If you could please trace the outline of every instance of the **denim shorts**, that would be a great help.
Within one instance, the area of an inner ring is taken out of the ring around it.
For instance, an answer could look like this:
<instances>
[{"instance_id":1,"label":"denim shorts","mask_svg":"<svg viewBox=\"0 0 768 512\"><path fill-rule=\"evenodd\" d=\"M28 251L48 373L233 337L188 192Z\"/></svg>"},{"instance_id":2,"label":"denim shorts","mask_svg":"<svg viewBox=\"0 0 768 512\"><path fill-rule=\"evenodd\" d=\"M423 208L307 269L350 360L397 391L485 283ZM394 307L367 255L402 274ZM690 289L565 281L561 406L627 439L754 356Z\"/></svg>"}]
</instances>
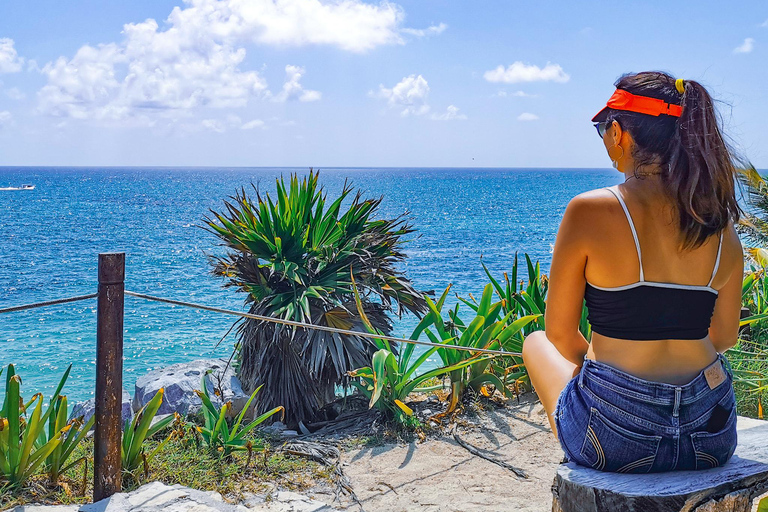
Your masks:
<instances>
[{"instance_id":1,"label":"denim shorts","mask_svg":"<svg viewBox=\"0 0 768 512\"><path fill-rule=\"evenodd\" d=\"M735 397L733 387L733 373L725 357L718 353L718 360L727 377L711 390L703 371L686 385L676 385L640 379L604 363L586 358L579 374L569 381L559 396L553 415L558 433L558 439L568 461L602 471L636 473L705 469L724 465L733 454L737 443Z\"/></svg>"}]
</instances>

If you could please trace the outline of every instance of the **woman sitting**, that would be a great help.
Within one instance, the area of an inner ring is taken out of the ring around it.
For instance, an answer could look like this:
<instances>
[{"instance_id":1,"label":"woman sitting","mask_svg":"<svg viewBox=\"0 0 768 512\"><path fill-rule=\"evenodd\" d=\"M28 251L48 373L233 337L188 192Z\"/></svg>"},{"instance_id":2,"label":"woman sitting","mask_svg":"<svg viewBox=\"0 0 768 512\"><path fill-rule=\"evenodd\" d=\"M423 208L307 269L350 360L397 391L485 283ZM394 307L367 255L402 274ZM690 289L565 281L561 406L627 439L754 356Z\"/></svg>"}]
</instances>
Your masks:
<instances>
[{"instance_id":1,"label":"woman sitting","mask_svg":"<svg viewBox=\"0 0 768 512\"><path fill-rule=\"evenodd\" d=\"M730 368L722 353L736 344L740 317L744 253L734 225L743 213L735 198L736 163L719 127L711 96L699 82L677 79L659 71L625 75L617 81L615 94L593 119L614 167L626 177L624 183L579 194L569 202L557 235L552 259L544 330L528 334L523 345L523 360L567 460L599 470L638 473L712 468L728 461L736 448L736 408ZM584 300L593 334L589 343L578 329Z\"/></svg>"}]
</instances>

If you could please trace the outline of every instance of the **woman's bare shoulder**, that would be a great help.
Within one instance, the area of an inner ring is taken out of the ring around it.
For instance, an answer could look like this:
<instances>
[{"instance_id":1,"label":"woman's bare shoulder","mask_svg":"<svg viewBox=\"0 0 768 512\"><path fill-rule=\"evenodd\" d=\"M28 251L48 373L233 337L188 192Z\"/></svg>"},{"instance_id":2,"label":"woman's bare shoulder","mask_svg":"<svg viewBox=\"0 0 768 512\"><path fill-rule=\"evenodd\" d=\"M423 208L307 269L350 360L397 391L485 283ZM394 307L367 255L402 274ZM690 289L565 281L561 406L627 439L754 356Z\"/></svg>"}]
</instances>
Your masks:
<instances>
[{"instance_id":1,"label":"woman's bare shoulder","mask_svg":"<svg viewBox=\"0 0 768 512\"><path fill-rule=\"evenodd\" d=\"M584 220L601 219L605 218L605 213L613 211L620 206L614 194L605 187L596 189L583 192L573 197L568 204L568 208L575 215Z\"/></svg>"},{"instance_id":2,"label":"woman's bare shoulder","mask_svg":"<svg viewBox=\"0 0 768 512\"><path fill-rule=\"evenodd\" d=\"M731 262L731 266L735 269L741 269L743 272L744 264L744 249L734 223L729 222L727 226L723 231L723 236L721 252L721 259Z\"/></svg>"}]
</instances>

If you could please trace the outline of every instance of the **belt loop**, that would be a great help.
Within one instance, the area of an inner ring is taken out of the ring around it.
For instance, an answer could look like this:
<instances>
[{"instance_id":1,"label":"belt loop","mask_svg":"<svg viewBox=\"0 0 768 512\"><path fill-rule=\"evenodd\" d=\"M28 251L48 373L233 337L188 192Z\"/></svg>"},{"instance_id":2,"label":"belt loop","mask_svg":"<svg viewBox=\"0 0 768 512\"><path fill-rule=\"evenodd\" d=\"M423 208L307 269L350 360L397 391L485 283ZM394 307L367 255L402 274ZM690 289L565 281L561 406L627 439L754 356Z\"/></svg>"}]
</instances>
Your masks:
<instances>
[{"instance_id":1,"label":"belt loop","mask_svg":"<svg viewBox=\"0 0 768 512\"><path fill-rule=\"evenodd\" d=\"M587 364L587 360L586 355L585 355L583 363L579 373L579 377L578 384L580 388L583 388L584 372Z\"/></svg>"},{"instance_id":2,"label":"belt loop","mask_svg":"<svg viewBox=\"0 0 768 512\"><path fill-rule=\"evenodd\" d=\"M721 360L725 368L729 375L733 378L733 371L730 363L726 356L718 352L718 356Z\"/></svg>"},{"instance_id":3,"label":"belt loop","mask_svg":"<svg viewBox=\"0 0 768 512\"><path fill-rule=\"evenodd\" d=\"M678 417L680 401L681 401L681 392L682 388L680 387L676 387L675 390L675 399L673 411L673 417Z\"/></svg>"}]
</instances>

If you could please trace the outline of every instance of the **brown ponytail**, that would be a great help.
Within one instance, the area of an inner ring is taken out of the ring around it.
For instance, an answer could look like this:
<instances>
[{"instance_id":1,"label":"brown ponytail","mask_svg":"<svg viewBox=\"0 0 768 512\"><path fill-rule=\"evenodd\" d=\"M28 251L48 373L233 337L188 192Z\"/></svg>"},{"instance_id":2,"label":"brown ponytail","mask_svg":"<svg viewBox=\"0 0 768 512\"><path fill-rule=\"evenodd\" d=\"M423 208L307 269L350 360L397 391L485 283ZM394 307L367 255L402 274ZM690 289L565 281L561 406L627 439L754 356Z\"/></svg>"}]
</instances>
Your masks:
<instances>
[{"instance_id":1,"label":"brown ponytail","mask_svg":"<svg viewBox=\"0 0 768 512\"><path fill-rule=\"evenodd\" d=\"M736 223L744 213L736 199L735 187L738 164L733 150L723 137L718 117L711 96L700 83L690 80L684 80L684 94L680 94L675 86L675 78L663 72L644 72L624 75L614 85L633 94L662 99L667 102L682 105L682 115L678 118L666 115L654 116L625 111L612 110L607 119L614 119L629 132L635 142L632 155L636 163L636 169L655 164L660 166L664 185L669 196L678 205L680 230L683 234L681 249L692 249L700 246L713 234L718 233L732 223Z\"/></svg>"}]
</instances>

